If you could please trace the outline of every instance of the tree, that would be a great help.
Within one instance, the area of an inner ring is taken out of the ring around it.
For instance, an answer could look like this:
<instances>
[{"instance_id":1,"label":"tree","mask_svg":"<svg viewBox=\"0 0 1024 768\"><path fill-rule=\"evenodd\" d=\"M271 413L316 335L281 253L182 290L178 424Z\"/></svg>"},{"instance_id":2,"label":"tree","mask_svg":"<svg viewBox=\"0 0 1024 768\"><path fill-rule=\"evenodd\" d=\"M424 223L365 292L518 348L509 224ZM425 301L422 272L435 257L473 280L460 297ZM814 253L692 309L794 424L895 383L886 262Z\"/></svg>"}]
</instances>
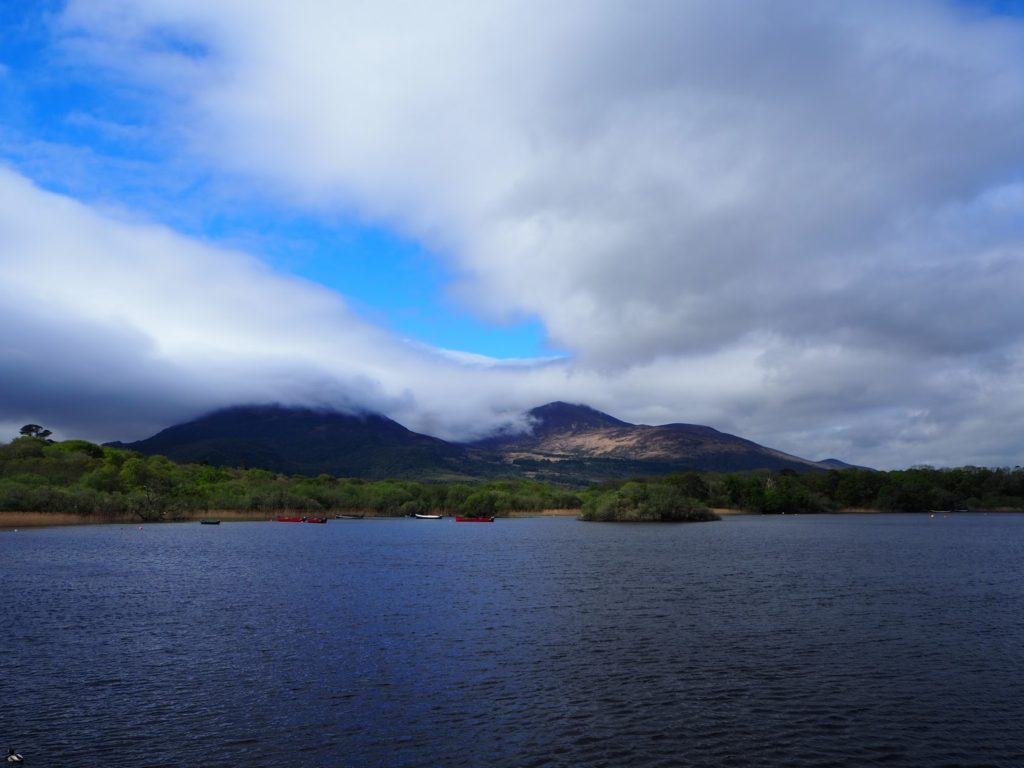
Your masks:
<instances>
[{"instance_id":1,"label":"tree","mask_svg":"<svg viewBox=\"0 0 1024 768\"><path fill-rule=\"evenodd\" d=\"M710 491L708 484L700 474L693 471L687 473L671 475L665 479L665 482L677 488L684 496L702 501L706 501L709 499Z\"/></svg>"},{"instance_id":2,"label":"tree","mask_svg":"<svg viewBox=\"0 0 1024 768\"><path fill-rule=\"evenodd\" d=\"M43 439L49 438L52 433L50 430L46 429L39 425L35 424L25 424L20 430L20 435L24 437L29 437Z\"/></svg>"},{"instance_id":3,"label":"tree","mask_svg":"<svg viewBox=\"0 0 1024 768\"><path fill-rule=\"evenodd\" d=\"M472 517L492 517L498 509L500 493L492 490L480 490L474 492L467 496L461 505L461 512L465 515Z\"/></svg>"},{"instance_id":4,"label":"tree","mask_svg":"<svg viewBox=\"0 0 1024 768\"><path fill-rule=\"evenodd\" d=\"M677 522L714 520L719 519L698 500L685 495L674 482L645 482L629 481L616 491L601 491L588 495L583 505L581 519L598 521L649 522Z\"/></svg>"}]
</instances>

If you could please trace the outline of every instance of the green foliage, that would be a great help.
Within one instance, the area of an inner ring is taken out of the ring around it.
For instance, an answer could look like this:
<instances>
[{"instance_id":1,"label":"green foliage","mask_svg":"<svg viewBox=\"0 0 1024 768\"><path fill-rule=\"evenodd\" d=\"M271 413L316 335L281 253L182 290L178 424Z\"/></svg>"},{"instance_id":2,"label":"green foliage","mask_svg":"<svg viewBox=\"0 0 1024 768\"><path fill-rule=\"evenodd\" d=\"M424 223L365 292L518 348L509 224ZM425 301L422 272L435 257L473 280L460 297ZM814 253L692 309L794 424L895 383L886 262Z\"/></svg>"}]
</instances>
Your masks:
<instances>
[{"instance_id":1,"label":"green foliage","mask_svg":"<svg viewBox=\"0 0 1024 768\"><path fill-rule=\"evenodd\" d=\"M199 464L177 464L162 456L150 456L78 440L51 443L33 436L24 436L0 446L0 510L71 512L100 515L128 515L141 520L173 519L176 515L213 510L233 510L270 514L286 510L319 511L368 511L380 515L404 515L433 512L488 515L559 507L578 508L581 502L577 494L533 481L498 481L476 485L427 483L394 480L370 481L321 474L315 477L289 476L262 469L229 469Z\"/></svg>"},{"instance_id":2,"label":"green foliage","mask_svg":"<svg viewBox=\"0 0 1024 768\"><path fill-rule=\"evenodd\" d=\"M752 510L766 514L801 513L814 513L831 511L828 500L808 487L799 475L782 473L778 476L768 475L761 478L749 489L748 502Z\"/></svg>"},{"instance_id":3,"label":"green foliage","mask_svg":"<svg viewBox=\"0 0 1024 768\"><path fill-rule=\"evenodd\" d=\"M52 433L51 431L35 424L26 424L19 430L19 434L24 437L46 440Z\"/></svg>"},{"instance_id":4,"label":"green foliage","mask_svg":"<svg viewBox=\"0 0 1024 768\"><path fill-rule=\"evenodd\" d=\"M466 516L477 517L493 517L499 507L506 508L510 497L495 490L479 490L469 495L460 507L458 511Z\"/></svg>"},{"instance_id":5,"label":"green foliage","mask_svg":"<svg viewBox=\"0 0 1024 768\"><path fill-rule=\"evenodd\" d=\"M692 471L684 474L679 474L671 475L665 478L664 482L678 489L684 496L706 502L709 501L711 493L710 487L706 479L696 472Z\"/></svg>"},{"instance_id":6,"label":"green foliage","mask_svg":"<svg viewBox=\"0 0 1024 768\"><path fill-rule=\"evenodd\" d=\"M962 467L953 469L915 467L907 470L887 472L858 469L850 469L803 473L759 471L733 474L689 473L641 482L651 485L661 483L674 486L685 494L713 507L730 507L763 514L812 513L857 508L883 511L912 512L947 510L1024 509L1024 469ZM621 491L615 503L622 507L637 490L629 487L629 482L609 481L587 490L588 503L584 509L595 518L615 515L609 491ZM598 497L602 497L605 507L600 506ZM632 511L619 514L637 515Z\"/></svg>"},{"instance_id":7,"label":"green foliage","mask_svg":"<svg viewBox=\"0 0 1024 768\"><path fill-rule=\"evenodd\" d=\"M44 450L44 454L48 455L63 454L79 454L94 459L104 459L104 449L99 445L83 440L69 440L51 444Z\"/></svg>"},{"instance_id":8,"label":"green foliage","mask_svg":"<svg viewBox=\"0 0 1024 768\"><path fill-rule=\"evenodd\" d=\"M699 501L685 494L685 484L662 480L646 482L636 481L627 482L615 490L596 491L587 495L582 508L581 519L593 521L646 522L690 522L716 520L717 516Z\"/></svg>"},{"instance_id":9,"label":"green foliage","mask_svg":"<svg viewBox=\"0 0 1024 768\"><path fill-rule=\"evenodd\" d=\"M926 467L890 472L849 469L804 474L764 471L728 474L687 472L656 479L611 480L575 492L533 480L497 480L480 483L429 483L400 480L371 481L320 474L314 477L290 476L259 469L229 469L198 464L178 464L163 458L77 440L54 442L29 434L0 445L0 510L71 512L100 515L131 515L140 519L171 519L180 514L213 510L236 510L268 515L285 510L370 512L380 515L405 515L427 512L487 516L556 508L582 509L581 518L595 520L675 520L708 519L708 506L740 508L765 514L818 512L847 508L863 508L890 511L925 511L935 509L1024 509L1024 469L960 468L943 470Z\"/></svg>"}]
</instances>

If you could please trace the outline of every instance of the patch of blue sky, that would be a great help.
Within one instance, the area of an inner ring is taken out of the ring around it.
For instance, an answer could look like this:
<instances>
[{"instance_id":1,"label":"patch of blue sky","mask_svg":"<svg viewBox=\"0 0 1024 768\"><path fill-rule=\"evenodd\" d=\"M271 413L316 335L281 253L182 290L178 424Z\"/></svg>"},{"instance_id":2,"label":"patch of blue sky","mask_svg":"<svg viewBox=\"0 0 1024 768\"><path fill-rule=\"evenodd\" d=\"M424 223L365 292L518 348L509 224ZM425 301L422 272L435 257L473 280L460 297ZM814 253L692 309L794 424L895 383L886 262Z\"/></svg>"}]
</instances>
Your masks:
<instances>
[{"instance_id":1,"label":"patch of blue sky","mask_svg":"<svg viewBox=\"0 0 1024 768\"><path fill-rule=\"evenodd\" d=\"M217 238L251 252L257 252L276 269L319 283L344 295L353 311L369 321L411 341L455 351L468 352L504 360L565 356L548 345L543 324L535 318L519 318L504 323L484 320L450 296L448 288L457 276L439 259L416 242L402 237L386 228L340 220L321 222L307 217L293 220L262 218L256 241L252 240L255 227L224 220L217 225Z\"/></svg>"},{"instance_id":2,"label":"patch of blue sky","mask_svg":"<svg viewBox=\"0 0 1024 768\"><path fill-rule=\"evenodd\" d=\"M152 111L140 94L98 73L85 78L80 67L68 59L67 54L52 44L52 23L61 3L0 3L0 91L3 97L0 106L0 128L3 154L7 161L29 175L51 155L63 158L77 157L80 165L88 156L132 163L160 161L167 153L159 146L159 133L151 129ZM75 188L77 174L64 174L58 169L47 178L35 179L47 188L90 199L88 189ZM97 197L108 186L102 178L96 178Z\"/></svg>"},{"instance_id":3,"label":"patch of blue sky","mask_svg":"<svg viewBox=\"0 0 1024 768\"><path fill-rule=\"evenodd\" d=\"M44 187L89 202L122 199L126 205L132 204L127 168L136 173L149 167L153 172L137 182L162 187L159 170L175 159L169 141L158 128L156 109L144 92L106 74L102 68L88 69L67 49L56 43L56 19L63 2L0 3L0 133L2 158ZM46 169L47 162L58 167ZM59 167L62 162L75 167Z\"/></svg>"},{"instance_id":4,"label":"patch of blue sky","mask_svg":"<svg viewBox=\"0 0 1024 768\"><path fill-rule=\"evenodd\" d=\"M956 0L960 5L975 9L985 13L997 16L1013 16L1024 17L1024 0Z\"/></svg>"},{"instance_id":5,"label":"patch of blue sky","mask_svg":"<svg viewBox=\"0 0 1024 768\"><path fill-rule=\"evenodd\" d=\"M184 157L159 128L154 107L142 93L97 71L86 72L67 61L52 45L50 25L62 2L0 3L0 161L6 162L45 188L91 203L115 205L211 243L242 249L264 259L276 270L314 281L340 293L359 316L413 342L501 359L563 356L548 346L543 325L536 317L497 322L477 315L450 297L447 289L456 277L438 257L386 227L343 218L328 221L314 213L283 209L251 190L240 190ZM169 29L151 44L188 56L207 55L203 47Z\"/></svg>"}]
</instances>

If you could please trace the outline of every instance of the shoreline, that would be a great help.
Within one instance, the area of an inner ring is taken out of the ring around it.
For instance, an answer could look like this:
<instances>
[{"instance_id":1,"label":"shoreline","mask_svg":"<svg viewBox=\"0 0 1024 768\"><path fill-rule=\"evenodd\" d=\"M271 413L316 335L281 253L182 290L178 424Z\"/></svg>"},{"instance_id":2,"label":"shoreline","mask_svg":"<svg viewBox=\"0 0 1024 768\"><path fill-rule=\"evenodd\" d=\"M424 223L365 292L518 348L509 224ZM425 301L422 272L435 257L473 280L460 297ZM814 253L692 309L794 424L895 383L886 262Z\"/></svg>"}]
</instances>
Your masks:
<instances>
[{"instance_id":1,"label":"shoreline","mask_svg":"<svg viewBox=\"0 0 1024 768\"><path fill-rule=\"evenodd\" d=\"M183 513L175 517L158 520L147 520L132 516L93 515L59 512L0 511L0 531L34 528L57 527L81 525L137 525L198 522L202 520L213 519L223 522L249 522L272 521L277 515L323 516L330 520L337 514L353 513L364 514L366 518L401 519L402 516L376 514L370 511L348 510L340 509L314 512L290 510L257 513L234 510L209 510L201 512ZM814 513L795 513L815 516L861 514L881 515L892 514L944 515L1022 513L1024 510L1011 508L983 509L964 511L943 510L913 513L897 513L865 508L845 508L830 512ZM521 519L543 517L579 517L580 509L560 508L539 510L512 510L498 518ZM720 517L758 516L773 517L782 515L765 515L740 509L724 508L711 508Z\"/></svg>"},{"instance_id":2,"label":"shoreline","mask_svg":"<svg viewBox=\"0 0 1024 768\"><path fill-rule=\"evenodd\" d=\"M558 517L567 516L578 517L580 513L581 509L563 508L552 508L554 509L532 510L510 510L505 517L510 518Z\"/></svg>"},{"instance_id":3,"label":"shoreline","mask_svg":"<svg viewBox=\"0 0 1024 768\"><path fill-rule=\"evenodd\" d=\"M0 511L0 530L88 525L139 525L198 522L202 520L213 519L223 522L251 522L270 521L280 515L313 516L324 516L330 520L337 514L353 513L364 514L367 519L377 518L400 519L400 516L378 515L370 511L339 509L313 512L290 510L257 513L233 510L211 510L183 513L171 518L156 520L147 520L128 515L99 515L59 512ZM579 509L546 509L542 510L512 510L504 517L513 518L579 516Z\"/></svg>"},{"instance_id":4,"label":"shoreline","mask_svg":"<svg viewBox=\"0 0 1024 768\"><path fill-rule=\"evenodd\" d=\"M206 519L216 519L233 522L269 520L273 517L266 514L227 510L211 510L201 513L184 513L177 517L158 520L147 520L127 515L95 515L75 513L55 512L0 511L0 530L28 528L57 527L80 525L139 525L186 522L196 522Z\"/></svg>"}]
</instances>

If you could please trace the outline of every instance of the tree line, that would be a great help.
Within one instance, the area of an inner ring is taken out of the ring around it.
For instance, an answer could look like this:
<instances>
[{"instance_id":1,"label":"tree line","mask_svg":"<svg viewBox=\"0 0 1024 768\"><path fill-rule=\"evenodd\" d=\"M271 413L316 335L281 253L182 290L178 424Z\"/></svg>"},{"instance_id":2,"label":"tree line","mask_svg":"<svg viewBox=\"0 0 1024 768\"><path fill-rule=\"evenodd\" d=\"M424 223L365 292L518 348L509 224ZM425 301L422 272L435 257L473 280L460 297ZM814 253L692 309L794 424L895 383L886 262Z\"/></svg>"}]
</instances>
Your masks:
<instances>
[{"instance_id":1,"label":"tree line","mask_svg":"<svg viewBox=\"0 0 1024 768\"><path fill-rule=\"evenodd\" d=\"M290 476L259 469L235 469L196 464L177 464L162 456L150 456L79 440L56 442L38 425L26 425L20 437L0 446L0 511L60 512L146 520L167 519L208 511L228 510L267 515L286 510L300 510L311 514L347 510L394 516L421 513L494 515L557 508L579 509L583 520L679 520L712 519L710 508L731 508L766 514L826 512L854 508L904 512L1006 509L1024 510L1024 469L966 467L951 469L921 467L889 472L855 469L802 473L761 471L726 474L686 472L664 477L605 482L576 490L528 480L495 480L479 483L429 483L394 480L376 481L330 476Z\"/></svg>"},{"instance_id":2,"label":"tree line","mask_svg":"<svg viewBox=\"0 0 1024 768\"><path fill-rule=\"evenodd\" d=\"M527 480L503 480L471 485L464 483L436 484L394 480L372 482L357 478L291 476L260 469L234 469L198 464L177 464L162 456L152 456L78 440L55 442L35 434L24 435L0 447L0 511L62 512L109 517L128 517L143 520L172 519L199 512L221 510L271 514L287 510L314 513L351 510L393 516L425 513L499 515L515 510L536 511L553 508L578 508L582 500L572 491Z\"/></svg>"},{"instance_id":3,"label":"tree line","mask_svg":"<svg viewBox=\"0 0 1024 768\"><path fill-rule=\"evenodd\" d=\"M798 473L791 470L772 472L766 470L725 474L686 472L655 479L604 483L591 493L638 495L637 485L668 486L677 497L691 499L708 507L739 509L760 514L815 513L855 509L889 512L923 512L941 510L1024 510L1024 471L1021 467L1007 468L964 467L939 469L921 466L904 470L886 471L852 468L819 472Z\"/></svg>"}]
</instances>

